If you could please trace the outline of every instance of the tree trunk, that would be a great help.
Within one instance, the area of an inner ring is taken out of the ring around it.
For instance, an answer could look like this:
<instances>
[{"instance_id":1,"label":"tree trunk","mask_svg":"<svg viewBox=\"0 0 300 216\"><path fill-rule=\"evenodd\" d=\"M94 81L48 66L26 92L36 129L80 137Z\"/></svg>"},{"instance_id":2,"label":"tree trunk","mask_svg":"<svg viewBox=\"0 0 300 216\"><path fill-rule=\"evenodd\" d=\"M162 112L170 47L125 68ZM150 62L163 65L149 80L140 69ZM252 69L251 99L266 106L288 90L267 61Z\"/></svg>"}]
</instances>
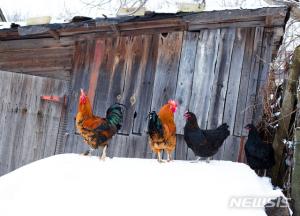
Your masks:
<instances>
[{"instance_id":1,"label":"tree trunk","mask_svg":"<svg viewBox=\"0 0 300 216\"><path fill-rule=\"evenodd\" d=\"M295 161L294 166L292 177L292 193L293 205L294 209L293 210L294 216L300 216L300 127L297 127L295 130L295 142L294 161ZM300 123L300 122L297 122L297 124Z\"/></svg>"},{"instance_id":2,"label":"tree trunk","mask_svg":"<svg viewBox=\"0 0 300 216\"><path fill-rule=\"evenodd\" d=\"M284 155L285 145L282 140L287 138L289 134L288 131L290 123L291 117L291 113L294 111L295 107L298 80L300 73L300 45L295 49L291 67L290 65L289 73L283 100L281 111L279 118L279 125L277 129L273 143L274 153L275 151L275 157L276 163L272 170L272 182L274 185L282 187L283 185L283 175L285 171L284 168Z\"/></svg>"}]
</instances>

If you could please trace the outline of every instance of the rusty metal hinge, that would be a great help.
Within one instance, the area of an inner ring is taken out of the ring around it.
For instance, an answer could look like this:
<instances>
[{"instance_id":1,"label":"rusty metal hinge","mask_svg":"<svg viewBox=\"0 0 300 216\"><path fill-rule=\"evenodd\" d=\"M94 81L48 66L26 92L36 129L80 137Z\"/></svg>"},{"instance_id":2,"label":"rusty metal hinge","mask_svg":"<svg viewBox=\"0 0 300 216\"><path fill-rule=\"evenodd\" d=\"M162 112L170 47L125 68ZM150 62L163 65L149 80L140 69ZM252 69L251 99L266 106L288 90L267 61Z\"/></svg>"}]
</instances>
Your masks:
<instances>
[{"instance_id":1,"label":"rusty metal hinge","mask_svg":"<svg viewBox=\"0 0 300 216\"><path fill-rule=\"evenodd\" d=\"M62 96L63 97L58 96L48 95L43 95L39 98L41 98L41 100L43 100L47 101L61 104L65 107L67 106L67 99L66 95Z\"/></svg>"}]
</instances>

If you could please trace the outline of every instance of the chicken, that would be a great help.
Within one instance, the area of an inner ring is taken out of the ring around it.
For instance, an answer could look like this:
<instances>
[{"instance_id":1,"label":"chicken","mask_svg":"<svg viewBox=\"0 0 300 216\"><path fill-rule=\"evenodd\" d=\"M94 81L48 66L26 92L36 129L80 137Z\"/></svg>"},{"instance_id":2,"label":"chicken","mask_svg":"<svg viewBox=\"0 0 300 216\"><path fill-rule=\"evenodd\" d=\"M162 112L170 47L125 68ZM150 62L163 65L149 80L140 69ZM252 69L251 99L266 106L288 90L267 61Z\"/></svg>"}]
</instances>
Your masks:
<instances>
[{"instance_id":1,"label":"chicken","mask_svg":"<svg viewBox=\"0 0 300 216\"><path fill-rule=\"evenodd\" d=\"M159 162L163 162L161 155L161 151L164 150L167 152L167 162L172 160L171 154L174 150L176 145L176 125L174 119L174 113L176 112L177 106L176 102L173 100L169 100L168 103L162 106L158 114L154 111L150 112L148 115L149 120L148 123L149 143L152 150L154 152L157 154Z\"/></svg>"},{"instance_id":2,"label":"chicken","mask_svg":"<svg viewBox=\"0 0 300 216\"><path fill-rule=\"evenodd\" d=\"M266 170L272 168L275 163L274 152L273 148L271 144L265 144L260 137L256 128L253 124L249 124L245 126L245 128L250 131L249 132L247 141L244 148L247 161L248 164L252 169L260 171L260 170L264 170L264 175L266 175Z\"/></svg>"},{"instance_id":3,"label":"chicken","mask_svg":"<svg viewBox=\"0 0 300 216\"><path fill-rule=\"evenodd\" d=\"M83 138L86 143L90 146L90 150L86 151L83 155L90 155L92 151L100 147L104 147L101 158L103 160L105 159L108 142L117 132L121 127L122 122L123 118L123 109L125 106L117 103L108 108L106 112L106 118L102 118L94 115L92 109L89 99L82 89L81 90L80 99L79 97L78 111L76 117L76 128L79 133Z\"/></svg>"},{"instance_id":4,"label":"chicken","mask_svg":"<svg viewBox=\"0 0 300 216\"><path fill-rule=\"evenodd\" d=\"M214 154L216 154L218 150L222 145L225 139L229 136L230 132L228 129L229 126L225 123L215 129L209 130L203 130L199 128L195 114L191 112L187 112L183 115L186 119L186 123L184 129L184 139L190 149L191 148L194 153L197 157L198 162L203 156L206 160L208 163L210 159Z\"/></svg>"}]
</instances>

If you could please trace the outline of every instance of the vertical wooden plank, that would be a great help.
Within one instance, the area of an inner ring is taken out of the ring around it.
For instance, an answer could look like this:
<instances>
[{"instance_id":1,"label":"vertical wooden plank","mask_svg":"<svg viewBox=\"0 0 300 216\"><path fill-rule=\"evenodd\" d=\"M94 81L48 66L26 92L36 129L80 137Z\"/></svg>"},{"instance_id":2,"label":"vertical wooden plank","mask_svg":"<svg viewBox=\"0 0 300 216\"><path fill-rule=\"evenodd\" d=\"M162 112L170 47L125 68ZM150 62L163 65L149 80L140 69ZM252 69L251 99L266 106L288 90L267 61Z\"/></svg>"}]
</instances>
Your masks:
<instances>
[{"instance_id":1,"label":"vertical wooden plank","mask_svg":"<svg viewBox=\"0 0 300 216\"><path fill-rule=\"evenodd\" d=\"M226 98L226 94L229 76L233 48L236 35L236 29L232 28L228 29L221 29L221 35L218 53L213 84L210 102L210 108L208 116L207 128L210 129L216 128L218 126L222 123L225 103ZM222 146L218 152L213 158L216 159L220 159L221 157L222 151L224 147ZM227 144L225 141L223 145Z\"/></svg>"},{"instance_id":2,"label":"vertical wooden plank","mask_svg":"<svg viewBox=\"0 0 300 216\"><path fill-rule=\"evenodd\" d=\"M127 149L127 144L129 141L129 136L122 135L120 134L116 134L112 139L109 146L108 147L107 155L110 157L127 157L128 155L128 151L127 153L128 147Z\"/></svg>"},{"instance_id":3,"label":"vertical wooden plank","mask_svg":"<svg viewBox=\"0 0 300 216\"><path fill-rule=\"evenodd\" d=\"M69 95L68 106L68 122L67 129L69 136L65 146L64 147L64 152L83 152L87 147L83 142L81 137L75 134L75 130L74 119L77 112L80 89L81 88L85 89L86 92L89 88L90 78L90 71L94 57L95 49L95 41L79 41L81 42L76 42L75 47L73 72L72 73L71 94ZM82 145L77 146L76 143L82 143ZM79 139L80 141L76 140Z\"/></svg>"},{"instance_id":4,"label":"vertical wooden plank","mask_svg":"<svg viewBox=\"0 0 300 216\"><path fill-rule=\"evenodd\" d=\"M183 135L177 135L176 142L177 140L175 154L175 159L178 160L186 160L187 156L187 150L188 152L187 148L188 148L184 140L184 139Z\"/></svg>"},{"instance_id":5,"label":"vertical wooden plank","mask_svg":"<svg viewBox=\"0 0 300 216\"><path fill-rule=\"evenodd\" d=\"M223 122L228 124L232 135L234 126L236 110L240 83L240 80L242 68L244 53L246 37L247 32L246 29L241 29L236 29L235 40L232 53L231 64L229 75L228 86L226 95L226 99L223 117ZM223 153L227 155L226 151L233 151L233 152L237 151L236 147L233 143L228 141L227 143L220 148L218 154L221 154L220 158L223 158Z\"/></svg>"},{"instance_id":6,"label":"vertical wooden plank","mask_svg":"<svg viewBox=\"0 0 300 216\"><path fill-rule=\"evenodd\" d=\"M65 146L68 140L70 135L67 130L68 124L68 118L67 107L65 106L64 105L63 110L60 118L59 131L57 141L56 140L55 154L62 154L64 151ZM67 100L70 94L71 96L71 80L68 80L66 84L67 88L66 93Z\"/></svg>"},{"instance_id":7,"label":"vertical wooden plank","mask_svg":"<svg viewBox=\"0 0 300 216\"><path fill-rule=\"evenodd\" d=\"M97 39L95 43L95 51L93 59L93 61L89 63L91 63L91 71L89 84L88 95L90 99L91 105L93 105L96 89L100 66L103 60L103 57L105 49L105 45L103 39Z\"/></svg>"},{"instance_id":8,"label":"vertical wooden plank","mask_svg":"<svg viewBox=\"0 0 300 216\"><path fill-rule=\"evenodd\" d=\"M265 28L264 30L263 41L261 58L260 63L260 69L258 82L256 99L254 116L253 119L254 124L258 124L260 120L263 113L263 96L262 89L267 80L271 61L272 61L272 46L274 39L273 33L270 28Z\"/></svg>"},{"instance_id":9,"label":"vertical wooden plank","mask_svg":"<svg viewBox=\"0 0 300 216\"><path fill-rule=\"evenodd\" d=\"M145 119L150 108L150 102L146 103L145 98L149 100L152 96L152 92L148 91L153 87L154 71L154 63L157 61L150 61L151 64L147 65L147 61L153 51L151 47L150 47L153 41L153 35L142 35L140 36L136 36L130 37L130 41L126 47L126 74L124 86L122 94L121 102L127 106L126 114L124 119L123 126L120 131L123 134L128 134L133 131L134 122L134 114L138 115L140 120ZM148 75L144 74L146 73L151 73ZM143 86L146 89L142 89ZM148 81L148 83L144 82ZM141 101L142 103L140 107ZM148 105L147 107L144 105Z\"/></svg>"},{"instance_id":10,"label":"vertical wooden plank","mask_svg":"<svg viewBox=\"0 0 300 216\"><path fill-rule=\"evenodd\" d=\"M226 141L226 145L227 150L225 151L224 152L223 157L222 155L222 160L237 161L239 149L240 147L240 137L236 136L229 136ZM231 152L227 147L230 146L231 148Z\"/></svg>"},{"instance_id":11,"label":"vertical wooden plank","mask_svg":"<svg viewBox=\"0 0 300 216\"><path fill-rule=\"evenodd\" d=\"M247 31L246 38L245 50L241 76L237 106L234 129L234 135L241 136L242 134L243 129L244 125L244 118L246 107L248 88L250 75L251 67L251 63L253 55L253 48L255 32L255 28L249 28L245 31Z\"/></svg>"},{"instance_id":12,"label":"vertical wooden plank","mask_svg":"<svg viewBox=\"0 0 300 216\"><path fill-rule=\"evenodd\" d=\"M123 125L121 129L120 128L120 133L128 135L132 129L134 110L134 106L137 100L136 95L136 83L139 73L139 69L144 49L143 48L143 41L141 36L131 36L126 38L127 41L125 47L125 71L124 88L122 89L120 101L121 103L126 105L127 109L126 110L126 115L124 115Z\"/></svg>"},{"instance_id":13,"label":"vertical wooden plank","mask_svg":"<svg viewBox=\"0 0 300 216\"><path fill-rule=\"evenodd\" d=\"M256 27L254 42L253 51L253 55L251 65L251 73L250 73L248 89L246 107L244 120L244 124L248 124L253 122L253 114L255 103L256 96L257 92L257 86L259 73L261 57L262 46L263 28L264 27ZM245 135L248 133L244 130L242 134Z\"/></svg>"},{"instance_id":14,"label":"vertical wooden plank","mask_svg":"<svg viewBox=\"0 0 300 216\"><path fill-rule=\"evenodd\" d=\"M162 105L163 105L171 98L175 98L175 94L177 81L178 70L180 57L180 49L181 51L183 32L173 32L166 35L164 34L160 34L158 49L158 53L155 78L154 83L152 103L151 107L153 111L154 110L158 111Z\"/></svg>"},{"instance_id":15,"label":"vertical wooden plank","mask_svg":"<svg viewBox=\"0 0 300 216\"><path fill-rule=\"evenodd\" d=\"M247 31L244 29L237 29L232 55L231 65L227 91L225 107L223 121L229 124L231 132L232 132L234 125L235 115L238 96L238 92L240 84L240 80L242 68L244 52Z\"/></svg>"},{"instance_id":16,"label":"vertical wooden plank","mask_svg":"<svg viewBox=\"0 0 300 216\"><path fill-rule=\"evenodd\" d=\"M129 137L128 135L126 146L127 146L127 150L123 156L124 157L144 158L146 157L146 153L148 142L148 138L147 134L140 135L132 134Z\"/></svg>"},{"instance_id":17,"label":"vertical wooden plank","mask_svg":"<svg viewBox=\"0 0 300 216\"><path fill-rule=\"evenodd\" d=\"M208 116L208 124L207 128L211 129L215 128L221 124L223 119L223 114L227 87L231 60L233 47L235 38L235 28L230 28L221 30L221 35L219 47L217 60L216 64L215 73L212 90L210 102L210 108Z\"/></svg>"},{"instance_id":18,"label":"vertical wooden plank","mask_svg":"<svg viewBox=\"0 0 300 216\"><path fill-rule=\"evenodd\" d=\"M137 81L136 92L137 92L136 97L137 101L135 105L136 118L134 119L134 123L132 133L137 134L146 133L147 122L146 117L151 108L151 104L154 84L155 72L157 61L158 49L159 35L152 35L151 37L144 35L144 48L145 50L142 57L141 62L139 74Z\"/></svg>"},{"instance_id":19,"label":"vertical wooden plank","mask_svg":"<svg viewBox=\"0 0 300 216\"><path fill-rule=\"evenodd\" d=\"M112 72L114 65L116 55L117 57L119 41L117 38L106 38L105 41L103 59L100 66L99 71L95 96L93 108L94 112L101 116L105 116L107 108L108 108L108 99L109 89L110 87L113 74Z\"/></svg>"},{"instance_id":20,"label":"vertical wooden plank","mask_svg":"<svg viewBox=\"0 0 300 216\"><path fill-rule=\"evenodd\" d=\"M23 119L19 113L19 108L18 104L26 105L27 86L24 81L23 77L19 79L14 79L11 73L0 71L0 89L1 87L0 95L2 99L1 107L0 120L1 118L0 126L1 130L0 135L0 175L4 174L18 167L18 162L19 157L18 153L20 149L20 145L18 144L22 139L22 135L25 128L23 124L27 121ZM15 101L10 100L14 97ZM17 86L21 92L19 93ZM18 134L18 136L15 135Z\"/></svg>"},{"instance_id":21,"label":"vertical wooden plank","mask_svg":"<svg viewBox=\"0 0 300 216\"><path fill-rule=\"evenodd\" d=\"M179 103L178 109L175 115L175 120L177 128L177 134L183 134L183 130L185 123L183 116L185 111L187 111L189 107L192 91L193 73L194 75L195 62L197 47L197 45L199 34L198 32L185 32L183 38L183 43L181 52L181 56L180 60L177 84L175 100Z\"/></svg>"},{"instance_id":22,"label":"vertical wooden plank","mask_svg":"<svg viewBox=\"0 0 300 216\"><path fill-rule=\"evenodd\" d=\"M122 97L122 92L124 88L124 85L126 73L126 45L130 39L131 38L125 37L118 37L116 43L116 50L113 62L110 79L109 81L108 94L106 95L107 101L106 99L105 113L107 109L107 108L116 102L120 102L120 101ZM105 98L101 98L102 101Z\"/></svg>"},{"instance_id":23,"label":"vertical wooden plank","mask_svg":"<svg viewBox=\"0 0 300 216\"><path fill-rule=\"evenodd\" d=\"M136 136L132 135L134 142L136 142L136 148L134 150L134 157L143 158L147 158L147 149L149 148L148 139L148 135L144 133L140 136Z\"/></svg>"},{"instance_id":24,"label":"vertical wooden plank","mask_svg":"<svg viewBox=\"0 0 300 216\"><path fill-rule=\"evenodd\" d=\"M194 75L193 78L192 90L192 94L189 106L189 110L195 113L198 118L199 126L206 129L207 117L208 119L209 103L210 97L213 84L215 67L216 63L219 46L220 34L220 29L214 29L212 30L204 30L200 32L197 48L196 62Z\"/></svg>"}]
</instances>

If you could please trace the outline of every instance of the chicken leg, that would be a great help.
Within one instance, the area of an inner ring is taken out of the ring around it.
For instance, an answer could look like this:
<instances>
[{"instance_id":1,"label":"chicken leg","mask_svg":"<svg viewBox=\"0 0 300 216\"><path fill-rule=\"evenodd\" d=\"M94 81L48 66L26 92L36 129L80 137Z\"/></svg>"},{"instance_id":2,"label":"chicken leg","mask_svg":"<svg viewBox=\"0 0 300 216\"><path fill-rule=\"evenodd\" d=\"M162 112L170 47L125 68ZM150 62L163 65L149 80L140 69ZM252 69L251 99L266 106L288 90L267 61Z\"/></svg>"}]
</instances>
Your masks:
<instances>
[{"instance_id":1,"label":"chicken leg","mask_svg":"<svg viewBox=\"0 0 300 216\"><path fill-rule=\"evenodd\" d=\"M100 158L100 160L103 160L104 161L106 157L106 153L107 145L105 145L103 149L102 154Z\"/></svg>"},{"instance_id":2,"label":"chicken leg","mask_svg":"<svg viewBox=\"0 0 300 216\"><path fill-rule=\"evenodd\" d=\"M161 151L159 151L161 150L157 151L158 158L158 162L162 163L163 162L164 162L161 157Z\"/></svg>"},{"instance_id":3,"label":"chicken leg","mask_svg":"<svg viewBox=\"0 0 300 216\"><path fill-rule=\"evenodd\" d=\"M211 157L207 157L206 159L206 163L210 163Z\"/></svg>"},{"instance_id":4,"label":"chicken leg","mask_svg":"<svg viewBox=\"0 0 300 216\"><path fill-rule=\"evenodd\" d=\"M167 152L167 160L168 162L172 161L172 157L170 152Z\"/></svg>"}]
</instances>

